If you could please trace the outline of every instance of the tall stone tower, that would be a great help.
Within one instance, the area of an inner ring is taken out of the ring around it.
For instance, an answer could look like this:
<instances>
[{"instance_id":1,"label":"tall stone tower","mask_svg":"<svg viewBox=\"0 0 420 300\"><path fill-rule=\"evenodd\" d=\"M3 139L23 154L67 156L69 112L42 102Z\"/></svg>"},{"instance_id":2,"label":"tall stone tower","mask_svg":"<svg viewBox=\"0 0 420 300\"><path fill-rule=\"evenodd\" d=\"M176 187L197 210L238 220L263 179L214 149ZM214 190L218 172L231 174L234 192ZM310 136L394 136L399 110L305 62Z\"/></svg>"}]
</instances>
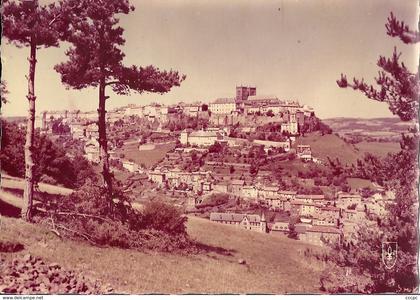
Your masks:
<instances>
[{"instance_id":1,"label":"tall stone tower","mask_svg":"<svg viewBox=\"0 0 420 300\"><path fill-rule=\"evenodd\" d=\"M239 101L243 101L247 100L249 96L255 96L256 94L256 87L244 86L241 85L236 87L236 100Z\"/></svg>"},{"instance_id":2,"label":"tall stone tower","mask_svg":"<svg viewBox=\"0 0 420 300\"><path fill-rule=\"evenodd\" d=\"M292 134L297 134L298 132L298 125L297 121L296 114L291 114L290 117L290 128L289 132Z\"/></svg>"}]
</instances>

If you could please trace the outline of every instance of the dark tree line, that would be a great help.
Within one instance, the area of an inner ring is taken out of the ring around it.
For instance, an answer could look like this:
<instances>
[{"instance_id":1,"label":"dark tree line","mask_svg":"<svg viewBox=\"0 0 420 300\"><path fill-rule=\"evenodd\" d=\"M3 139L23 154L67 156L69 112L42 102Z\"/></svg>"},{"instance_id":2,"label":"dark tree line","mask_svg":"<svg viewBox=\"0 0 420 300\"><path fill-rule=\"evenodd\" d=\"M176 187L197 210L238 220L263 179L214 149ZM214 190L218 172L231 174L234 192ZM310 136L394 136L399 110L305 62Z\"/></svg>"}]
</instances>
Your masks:
<instances>
[{"instance_id":1,"label":"dark tree line","mask_svg":"<svg viewBox=\"0 0 420 300\"><path fill-rule=\"evenodd\" d=\"M98 178L89 162L84 157L79 155L71 158L66 155L67 151L59 145L53 142L45 135L39 133L39 131L35 131L34 136L34 151L33 156L35 161L37 162L34 168L34 183L35 185L41 181L49 183L62 185L68 188L77 188L83 185L87 178L96 179ZM10 175L23 178L25 174L24 150L25 138L24 130L20 129L17 125L9 122L2 121L2 150L0 153L0 159L2 163L2 170Z\"/></svg>"}]
</instances>

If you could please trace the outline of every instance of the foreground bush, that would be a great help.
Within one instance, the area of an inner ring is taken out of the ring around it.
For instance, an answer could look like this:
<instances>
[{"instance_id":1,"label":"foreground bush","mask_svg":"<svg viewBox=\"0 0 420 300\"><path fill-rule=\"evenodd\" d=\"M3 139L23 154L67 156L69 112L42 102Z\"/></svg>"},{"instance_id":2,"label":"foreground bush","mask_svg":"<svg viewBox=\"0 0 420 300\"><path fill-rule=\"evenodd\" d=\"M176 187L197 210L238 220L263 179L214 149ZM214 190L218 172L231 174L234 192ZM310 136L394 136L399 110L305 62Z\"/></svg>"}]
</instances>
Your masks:
<instances>
[{"instance_id":1,"label":"foreground bush","mask_svg":"<svg viewBox=\"0 0 420 300\"><path fill-rule=\"evenodd\" d=\"M185 216L182 216L180 211L173 206L168 204L161 201L155 201L146 203L140 217L143 228L154 229L159 230L167 233L180 234L186 234L186 228L185 223L187 219Z\"/></svg>"},{"instance_id":2,"label":"foreground bush","mask_svg":"<svg viewBox=\"0 0 420 300\"><path fill-rule=\"evenodd\" d=\"M38 215L37 221L48 224L57 235L84 240L98 246L110 246L122 248L141 249L150 249L162 251L169 251L196 252L197 248L186 232L186 224L187 218L177 209L173 206L158 200L146 204L141 211L134 209L129 201L117 189L111 210L105 195L105 189L88 181L82 188L68 196L53 200L45 201L40 209L42 213Z\"/></svg>"}]
</instances>

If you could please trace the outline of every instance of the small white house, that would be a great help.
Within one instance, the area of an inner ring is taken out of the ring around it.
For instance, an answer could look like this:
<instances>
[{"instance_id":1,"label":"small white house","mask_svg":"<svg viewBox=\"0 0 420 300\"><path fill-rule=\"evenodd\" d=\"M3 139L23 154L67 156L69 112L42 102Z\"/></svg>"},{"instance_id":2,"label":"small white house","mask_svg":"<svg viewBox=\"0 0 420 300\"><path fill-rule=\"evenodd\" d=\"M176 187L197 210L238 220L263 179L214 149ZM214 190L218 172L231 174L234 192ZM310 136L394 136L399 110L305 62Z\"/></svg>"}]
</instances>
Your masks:
<instances>
[{"instance_id":1,"label":"small white house","mask_svg":"<svg viewBox=\"0 0 420 300\"><path fill-rule=\"evenodd\" d=\"M123 168L124 168L130 172L138 172L139 169L137 164L131 161L125 160L123 162L122 160Z\"/></svg>"}]
</instances>

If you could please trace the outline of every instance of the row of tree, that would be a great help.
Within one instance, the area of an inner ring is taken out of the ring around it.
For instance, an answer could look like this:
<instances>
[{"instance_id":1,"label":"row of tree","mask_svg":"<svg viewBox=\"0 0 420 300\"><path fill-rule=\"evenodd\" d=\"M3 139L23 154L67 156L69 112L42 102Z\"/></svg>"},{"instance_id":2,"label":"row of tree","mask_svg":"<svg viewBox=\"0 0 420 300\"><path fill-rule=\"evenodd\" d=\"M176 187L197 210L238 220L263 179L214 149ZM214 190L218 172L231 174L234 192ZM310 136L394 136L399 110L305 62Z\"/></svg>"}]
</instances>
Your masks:
<instances>
[{"instance_id":1,"label":"row of tree","mask_svg":"<svg viewBox=\"0 0 420 300\"><path fill-rule=\"evenodd\" d=\"M24 191L22 217L29 222L32 216L33 193L35 184L34 171L34 128L36 96L35 91L35 80L37 57L37 51L42 48L59 47L61 42L70 43L70 48L65 52L68 60L56 65L55 69L61 76L61 80L68 88L81 89L91 87L98 88L98 122L100 155L103 183L107 191L107 199L111 211L113 190L112 185L113 177L110 170L106 130L106 102L109 97L106 93L106 89L110 88L117 94L126 95L133 91L140 93L144 92L165 93L175 86L179 86L186 76L174 71L162 71L151 65L146 67L128 66L123 65L124 54L121 48L125 43L123 36L124 29L118 25L119 21L118 15L130 13L135 8L126 0L64 0L47 5L39 5L37 0L16 2L9 0L3 0L3 34L6 39L17 46L29 48L28 92L27 97L29 107L27 118L25 148L25 187Z\"/></svg>"},{"instance_id":2,"label":"row of tree","mask_svg":"<svg viewBox=\"0 0 420 300\"><path fill-rule=\"evenodd\" d=\"M38 163L34 166L33 175L35 182L43 182L62 185L68 188L78 188L82 186L87 179L97 180L97 175L92 167L86 159L78 153L71 157L68 152L68 148L61 147L59 143L55 143L49 139L46 135L43 135L37 130L34 135L34 150L33 154L34 160ZM25 173L24 148L25 141L24 136L24 130L19 128L16 124L4 121L2 123L2 148L0 154L1 166L3 171L12 176L24 177Z\"/></svg>"}]
</instances>

